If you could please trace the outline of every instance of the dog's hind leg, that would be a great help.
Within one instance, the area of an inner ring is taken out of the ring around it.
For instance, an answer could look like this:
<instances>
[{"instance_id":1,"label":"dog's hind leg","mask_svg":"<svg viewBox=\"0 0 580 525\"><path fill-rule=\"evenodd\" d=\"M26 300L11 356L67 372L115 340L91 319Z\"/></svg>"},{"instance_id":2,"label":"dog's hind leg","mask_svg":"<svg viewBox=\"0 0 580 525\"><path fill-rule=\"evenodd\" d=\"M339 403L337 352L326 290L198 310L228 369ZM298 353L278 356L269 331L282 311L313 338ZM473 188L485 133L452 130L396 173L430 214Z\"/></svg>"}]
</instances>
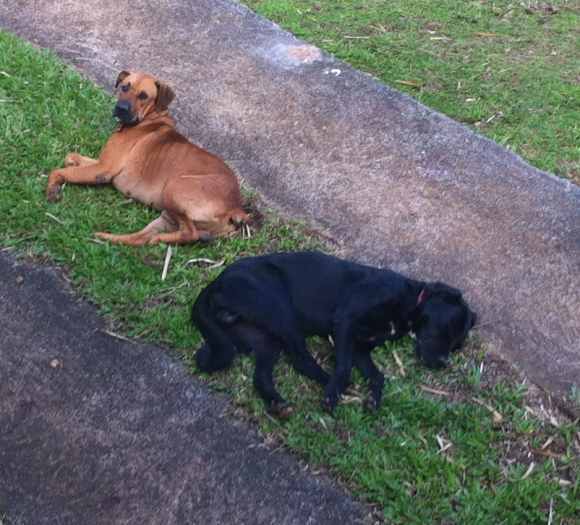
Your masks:
<instances>
[{"instance_id":1,"label":"dog's hind leg","mask_svg":"<svg viewBox=\"0 0 580 525\"><path fill-rule=\"evenodd\" d=\"M290 357L290 361L295 370L306 377L315 381L322 386L326 386L331 376L321 368L314 358L308 351L304 341L300 342L295 342L292 346L293 350L286 353Z\"/></svg>"},{"instance_id":2,"label":"dog's hind leg","mask_svg":"<svg viewBox=\"0 0 580 525\"><path fill-rule=\"evenodd\" d=\"M363 376L368 382L370 390L371 396L364 405L370 410L375 412L380 407L385 379L384 376L376 366L372 360L371 355L372 348L366 348L357 347L353 354L354 365L358 368Z\"/></svg>"},{"instance_id":3,"label":"dog's hind leg","mask_svg":"<svg viewBox=\"0 0 580 525\"><path fill-rule=\"evenodd\" d=\"M243 321L228 327L228 332L231 338L235 343L237 348L251 349L255 356L256 362L253 382L258 393L264 401L269 412L278 417L285 418L290 415L291 409L288 404L280 395L276 389L273 377L274 368L279 359L282 348L282 344L280 340L272 336L262 329L252 324Z\"/></svg>"},{"instance_id":4,"label":"dog's hind leg","mask_svg":"<svg viewBox=\"0 0 580 525\"><path fill-rule=\"evenodd\" d=\"M234 346L233 341L239 346L247 349L251 348L255 355L256 362L253 383L258 393L265 403L268 411L278 417L284 418L290 416L291 410L287 403L280 395L276 389L273 377L273 371L281 352L280 342L256 326L242 322L223 328L218 325L211 326L206 324L198 318L195 322L206 339L215 341L216 335L221 341L219 345L211 346L206 342L196 354L196 361L199 369L206 372L211 372L226 368L230 365L236 354L236 346Z\"/></svg>"},{"instance_id":5,"label":"dog's hind leg","mask_svg":"<svg viewBox=\"0 0 580 525\"><path fill-rule=\"evenodd\" d=\"M253 338L253 348L256 359L256 364L254 376L254 385L259 394L265 402L269 412L278 417L285 418L289 416L292 411L288 404L280 395L277 391L274 382L273 375L273 371L281 353L281 349L278 342L262 332L257 331Z\"/></svg>"},{"instance_id":6,"label":"dog's hind leg","mask_svg":"<svg viewBox=\"0 0 580 525\"><path fill-rule=\"evenodd\" d=\"M173 230L177 228L176 224L164 211L160 216L140 231L135 233L118 235L104 232L99 232L95 233L95 236L103 240L118 244L123 244L136 246L148 244L150 243L151 239L169 230Z\"/></svg>"},{"instance_id":7,"label":"dog's hind leg","mask_svg":"<svg viewBox=\"0 0 580 525\"><path fill-rule=\"evenodd\" d=\"M148 244L166 243L167 244L186 244L198 241L209 241L213 239L213 236L208 232L204 230L199 230L191 219L184 215L178 215L175 220L178 226L173 231L166 233L161 233L151 236L148 241Z\"/></svg>"},{"instance_id":8,"label":"dog's hind leg","mask_svg":"<svg viewBox=\"0 0 580 525\"><path fill-rule=\"evenodd\" d=\"M200 294L192 309L192 322L199 330L205 340L205 344L200 348L196 354L196 364L201 371L210 373L223 369L228 368L234 360L236 353L236 349L224 326L223 326L214 318L209 299L211 292L209 288L205 288Z\"/></svg>"}]
</instances>

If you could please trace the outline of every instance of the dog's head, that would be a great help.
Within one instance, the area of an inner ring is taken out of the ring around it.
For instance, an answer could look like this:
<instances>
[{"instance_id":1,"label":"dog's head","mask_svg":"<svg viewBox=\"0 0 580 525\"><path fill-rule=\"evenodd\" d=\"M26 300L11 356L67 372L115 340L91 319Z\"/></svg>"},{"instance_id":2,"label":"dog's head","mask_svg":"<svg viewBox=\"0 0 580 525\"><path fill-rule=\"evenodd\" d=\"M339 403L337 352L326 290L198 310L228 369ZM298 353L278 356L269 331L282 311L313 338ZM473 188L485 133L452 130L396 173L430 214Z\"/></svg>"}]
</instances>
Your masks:
<instances>
[{"instance_id":1,"label":"dog's head","mask_svg":"<svg viewBox=\"0 0 580 525\"><path fill-rule=\"evenodd\" d=\"M118 99L112 114L125 126L135 125L144 120L151 114L166 111L169 105L175 96L173 90L166 84L147 74L136 72L121 71L117 78L115 86L117 90Z\"/></svg>"},{"instance_id":2,"label":"dog's head","mask_svg":"<svg viewBox=\"0 0 580 525\"><path fill-rule=\"evenodd\" d=\"M460 291L442 283L428 283L423 289L419 295L412 325L416 337L415 350L418 357L430 368L441 368L447 366L449 357L452 352L461 348L471 328L476 324L477 316L468 306L465 302Z\"/></svg>"}]
</instances>

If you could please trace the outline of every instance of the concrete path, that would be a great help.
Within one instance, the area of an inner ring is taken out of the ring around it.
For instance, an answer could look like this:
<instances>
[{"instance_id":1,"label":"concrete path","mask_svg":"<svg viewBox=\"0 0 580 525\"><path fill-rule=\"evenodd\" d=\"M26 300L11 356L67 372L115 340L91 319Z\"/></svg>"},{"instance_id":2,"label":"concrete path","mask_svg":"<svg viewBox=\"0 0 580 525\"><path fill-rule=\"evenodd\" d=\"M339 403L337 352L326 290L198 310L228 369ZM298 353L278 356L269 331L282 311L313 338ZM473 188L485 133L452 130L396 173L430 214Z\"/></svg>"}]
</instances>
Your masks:
<instances>
[{"instance_id":1,"label":"concrete path","mask_svg":"<svg viewBox=\"0 0 580 525\"><path fill-rule=\"evenodd\" d=\"M158 348L121 341L106 334L94 308L75 299L68 291L64 280L48 269L16 264L4 254L0 255L0 523L5 512L11 525L79 525L290 524L297 525L314 524L361 523L366 510L326 479L313 476L288 454L270 450L253 430L227 413L228 403L199 384L179 362Z\"/></svg>"},{"instance_id":2,"label":"concrete path","mask_svg":"<svg viewBox=\"0 0 580 525\"><path fill-rule=\"evenodd\" d=\"M103 0L95 3L64 0L18 2L11 0L0 3L0 26L52 50L108 89L121 68L148 70L171 82L178 93L174 111L182 130L195 141L226 158L252 187L289 215L311 221L343 243L345 255L362 261L391 266L416 277L440 279L461 287L480 314L484 338L537 382L553 392L565 395L574 384L580 386L580 188L530 167L505 149L324 54L230 0Z\"/></svg>"}]
</instances>

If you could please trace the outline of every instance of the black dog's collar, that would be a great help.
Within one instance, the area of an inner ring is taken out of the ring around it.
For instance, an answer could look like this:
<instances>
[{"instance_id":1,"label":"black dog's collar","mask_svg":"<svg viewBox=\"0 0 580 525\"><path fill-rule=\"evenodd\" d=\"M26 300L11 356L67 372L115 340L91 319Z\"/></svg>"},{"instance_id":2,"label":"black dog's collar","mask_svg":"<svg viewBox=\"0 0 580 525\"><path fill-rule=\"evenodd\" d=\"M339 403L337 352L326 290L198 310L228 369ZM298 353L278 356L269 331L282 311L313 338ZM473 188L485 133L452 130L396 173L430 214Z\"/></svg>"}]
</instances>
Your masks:
<instances>
[{"instance_id":1,"label":"black dog's collar","mask_svg":"<svg viewBox=\"0 0 580 525\"><path fill-rule=\"evenodd\" d=\"M427 297L427 292L426 288L422 288L417 298L417 301L416 306L419 306L426 301Z\"/></svg>"}]
</instances>

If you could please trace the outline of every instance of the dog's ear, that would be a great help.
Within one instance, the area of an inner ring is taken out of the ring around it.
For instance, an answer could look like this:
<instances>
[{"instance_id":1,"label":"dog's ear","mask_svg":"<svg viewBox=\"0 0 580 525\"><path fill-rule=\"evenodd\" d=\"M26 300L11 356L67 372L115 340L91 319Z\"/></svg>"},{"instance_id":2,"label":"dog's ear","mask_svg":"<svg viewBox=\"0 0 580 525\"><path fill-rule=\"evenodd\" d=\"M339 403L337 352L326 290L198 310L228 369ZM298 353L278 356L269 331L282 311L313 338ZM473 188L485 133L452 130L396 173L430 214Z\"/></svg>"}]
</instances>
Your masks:
<instances>
[{"instance_id":1,"label":"dog's ear","mask_svg":"<svg viewBox=\"0 0 580 525\"><path fill-rule=\"evenodd\" d=\"M477 324L478 320L478 314L473 311L474 310L469 309L469 310L471 314L471 327L469 328L473 328Z\"/></svg>"},{"instance_id":2,"label":"dog's ear","mask_svg":"<svg viewBox=\"0 0 580 525\"><path fill-rule=\"evenodd\" d=\"M164 111L168 109L168 107L175 97L175 94L172 88L164 82L156 81L156 85L158 91L155 105L158 111Z\"/></svg>"},{"instance_id":3,"label":"dog's ear","mask_svg":"<svg viewBox=\"0 0 580 525\"><path fill-rule=\"evenodd\" d=\"M124 70L120 72L115 83L115 88L117 88L122 81L130 75L130 72Z\"/></svg>"},{"instance_id":4,"label":"dog's ear","mask_svg":"<svg viewBox=\"0 0 580 525\"><path fill-rule=\"evenodd\" d=\"M454 300L458 300L462 299L462 292L456 288L450 286L446 284L439 282L434 282L427 285L428 295L435 295L446 296L446 297Z\"/></svg>"}]
</instances>

